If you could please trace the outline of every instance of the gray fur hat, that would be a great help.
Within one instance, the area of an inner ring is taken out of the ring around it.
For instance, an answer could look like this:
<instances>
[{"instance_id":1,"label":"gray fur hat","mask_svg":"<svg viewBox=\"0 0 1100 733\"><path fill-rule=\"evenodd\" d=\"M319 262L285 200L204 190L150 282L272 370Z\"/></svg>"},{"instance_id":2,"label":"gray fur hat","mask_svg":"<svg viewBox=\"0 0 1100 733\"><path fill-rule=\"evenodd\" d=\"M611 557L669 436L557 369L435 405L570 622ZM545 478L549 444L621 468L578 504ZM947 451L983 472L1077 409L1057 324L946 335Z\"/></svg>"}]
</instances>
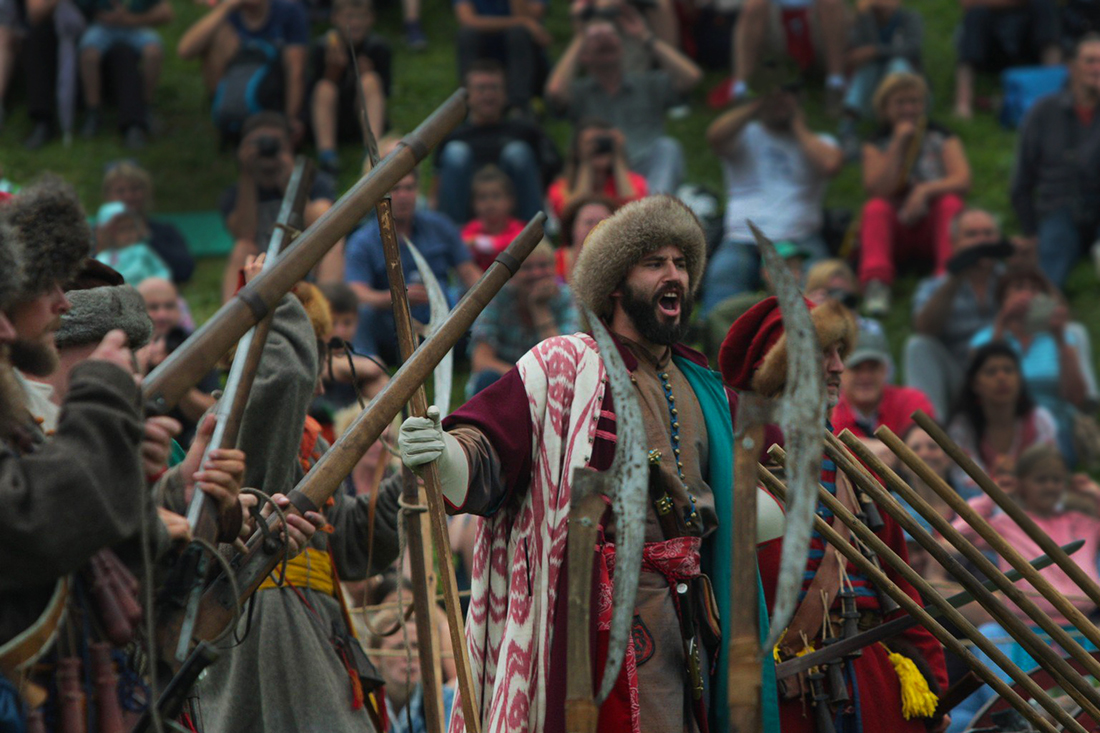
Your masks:
<instances>
[{"instance_id":1,"label":"gray fur hat","mask_svg":"<svg viewBox=\"0 0 1100 733\"><path fill-rule=\"evenodd\" d=\"M66 296L71 303L71 309L63 315L60 329L55 333L55 341L58 348L78 346L99 342L109 330L120 329L126 333L130 348L137 349L147 344L151 338L153 326L147 314L144 299L134 287L126 285L116 286L106 286L66 292Z\"/></svg>"},{"instance_id":2,"label":"gray fur hat","mask_svg":"<svg viewBox=\"0 0 1100 733\"><path fill-rule=\"evenodd\" d=\"M20 244L9 227L0 223L0 310L5 310L16 301L20 292L24 276Z\"/></svg>"},{"instance_id":3,"label":"gray fur hat","mask_svg":"<svg viewBox=\"0 0 1100 733\"><path fill-rule=\"evenodd\" d=\"M623 205L610 217L601 222L589 233L576 260L570 284L578 299L602 318L610 318L613 309L610 295L622 281L629 270L645 256L667 245L675 245L681 249L686 259L691 293L697 292L702 280L706 258L706 244L704 232L694 213L676 197L659 194Z\"/></svg>"},{"instance_id":4,"label":"gray fur hat","mask_svg":"<svg viewBox=\"0 0 1100 733\"><path fill-rule=\"evenodd\" d=\"M93 240L91 230L74 188L56 176L46 176L11 199L3 209L4 221L12 227L22 246L24 257L24 280L21 289L22 296L34 296L48 289L55 281L65 285L72 279L79 269L83 259L90 254Z\"/></svg>"}]
</instances>

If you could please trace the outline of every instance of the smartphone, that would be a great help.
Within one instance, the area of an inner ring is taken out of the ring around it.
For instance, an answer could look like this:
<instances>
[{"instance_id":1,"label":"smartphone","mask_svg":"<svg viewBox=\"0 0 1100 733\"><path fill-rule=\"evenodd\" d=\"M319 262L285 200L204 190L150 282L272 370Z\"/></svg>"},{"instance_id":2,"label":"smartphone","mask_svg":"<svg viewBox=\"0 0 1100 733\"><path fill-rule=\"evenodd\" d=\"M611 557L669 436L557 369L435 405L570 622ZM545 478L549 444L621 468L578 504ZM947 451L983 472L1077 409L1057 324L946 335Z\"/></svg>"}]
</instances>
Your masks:
<instances>
[{"instance_id":1,"label":"smartphone","mask_svg":"<svg viewBox=\"0 0 1100 733\"><path fill-rule=\"evenodd\" d=\"M1025 330L1032 334L1048 330L1051 317L1057 305L1056 298L1044 293L1039 293L1032 298L1028 311L1025 317Z\"/></svg>"}]
</instances>

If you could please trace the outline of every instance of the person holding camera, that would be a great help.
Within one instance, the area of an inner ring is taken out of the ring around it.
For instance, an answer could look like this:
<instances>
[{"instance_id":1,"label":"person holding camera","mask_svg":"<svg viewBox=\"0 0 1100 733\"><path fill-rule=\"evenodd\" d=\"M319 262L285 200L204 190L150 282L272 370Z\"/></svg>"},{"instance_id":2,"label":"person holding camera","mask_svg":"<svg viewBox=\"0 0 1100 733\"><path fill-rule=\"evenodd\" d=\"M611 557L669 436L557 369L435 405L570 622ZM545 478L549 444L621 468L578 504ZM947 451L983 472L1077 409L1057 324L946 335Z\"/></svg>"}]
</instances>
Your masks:
<instances>
[{"instance_id":1,"label":"person holding camera","mask_svg":"<svg viewBox=\"0 0 1100 733\"><path fill-rule=\"evenodd\" d=\"M760 254L745 220L751 220L772 240L789 240L805 253L809 264L829 256L822 234L824 197L829 180L839 173L844 158L834 137L809 130L799 99L800 83L792 80L758 98L724 113L708 126L707 143L721 161L728 196L723 240L709 262L702 299L704 313L731 296L757 289L760 284Z\"/></svg>"},{"instance_id":2,"label":"person holding camera","mask_svg":"<svg viewBox=\"0 0 1100 733\"><path fill-rule=\"evenodd\" d=\"M569 204L579 197L601 194L614 201L617 206L645 197L650 191L645 178L630 169L627 162L626 142L623 133L602 120L593 118L580 121L576 129L570 147L570 153L563 175L553 182L548 190L547 197L554 215L560 220Z\"/></svg>"},{"instance_id":3,"label":"person holding camera","mask_svg":"<svg viewBox=\"0 0 1100 733\"><path fill-rule=\"evenodd\" d=\"M223 279L222 292L223 302L233 296L238 288L239 273L248 255L256 255L266 250L294 165L291 129L284 116L277 112L265 111L252 116L245 122L237 152L238 178L221 196L218 204L226 226L234 241ZM327 173L319 172L315 175L305 208L304 221L307 227L329 209L336 197L335 182ZM315 270L318 282L343 280L343 243L342 239L325 256Z\"/></svg>"},{"instance_id":4,"label":"person holding camera","mask_svg":"<svg viewBox=\"0 0 1100 733\"><path fill-rule=\"evenodd\" d=\"M576 4L573 9L577 32L551 73L546 86L546 98L554 105L567 112L574 122L594 117L604 119L625 138L628 167L644 176L651 194L674 193L683 178L684 156L680 142L665 134L664 123L666 109L681 104L681 95L695 87L702 78L702 72L692 60L651 32L635 5L621 1L598 8L599 14L584 22L580 16L588 6ZM659 68L641 73L625 71L622 36L637 38L654 57ZM577 78L581 66L587 74L584 78Z\"/></svg>"},{"instance_id":5,"label":"person holding camera","mask_svg":"<svg viewBox=\"0 0 1100 733\"><path fill-rule=\"evenodd\" d=\"M973 349L994 341L1004 341L1019 355L1023 380L1036 402L1051 413L1057 426L1059 448L1069 465L1074 465L1076 459L1073 438L1073 424L1076 411L1084 408L1090 400L1089 378L1081 357L1083 327L1071 327L1069 310L1061 294L1037 266L1012 265L1007 268L998 285L996 292L999 309L993 324L977 332L969 342Z\"/></svg>"}]
</instances>

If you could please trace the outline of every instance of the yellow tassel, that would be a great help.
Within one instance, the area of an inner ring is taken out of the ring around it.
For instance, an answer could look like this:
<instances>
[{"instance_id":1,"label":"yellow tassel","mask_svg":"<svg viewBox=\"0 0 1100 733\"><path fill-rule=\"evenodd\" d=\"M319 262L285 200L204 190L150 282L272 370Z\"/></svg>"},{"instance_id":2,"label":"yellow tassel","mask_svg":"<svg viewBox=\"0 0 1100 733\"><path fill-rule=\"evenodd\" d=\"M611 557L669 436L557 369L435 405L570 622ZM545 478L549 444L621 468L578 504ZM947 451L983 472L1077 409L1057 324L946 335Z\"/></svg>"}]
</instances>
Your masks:
<instances>
[{"instance_id":1,"label":"yellow tassel","mask_svg":"<svg viewBox=\"0 0 1100 733\"><path fill-rule=\"evenodd\" d=\"M908 720L918 717L927 718L932 716L937 708L938 698L930 689L926 680L912 660L896 652L890 652L888 658L894 667L899 680L901 691L903 717Z\"/></svg>"},{"instance_id":2,"label":"yellow tassel","mask_svg":"<svg viewBox=\"0 0 1100 733\"><path fill-rule=\"evenodd\" d=\"M773 650L773 658L777 664L782 662L783 660L781 656L780 647L786 635L786 630L783 631ZM797 658L806 655L816 650L812 642L799 651L794 654L792 658Z\"/></svg>"}]
</instances>

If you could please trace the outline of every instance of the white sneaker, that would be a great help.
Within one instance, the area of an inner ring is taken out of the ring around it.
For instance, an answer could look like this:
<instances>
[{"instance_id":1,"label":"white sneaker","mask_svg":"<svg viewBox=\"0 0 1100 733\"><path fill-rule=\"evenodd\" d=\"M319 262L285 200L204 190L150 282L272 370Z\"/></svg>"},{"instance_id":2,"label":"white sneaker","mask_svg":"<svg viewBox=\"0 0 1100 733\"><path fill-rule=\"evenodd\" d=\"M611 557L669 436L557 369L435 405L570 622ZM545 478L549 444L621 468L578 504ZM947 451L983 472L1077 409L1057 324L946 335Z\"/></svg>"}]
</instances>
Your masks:
<instances>
[{"instance_id":1,"label":"white sneaker","mask_svg":"<svg viewBox=\"0 0 1100 733\"><path fill-rule=\"evenodd\" d=\"M863 310L866 315L876 318L880 318L889 314L891 303L891 293L890 286L882 281L872 280L864 287L863 304Z\"/></svg>"}]
</instances>

